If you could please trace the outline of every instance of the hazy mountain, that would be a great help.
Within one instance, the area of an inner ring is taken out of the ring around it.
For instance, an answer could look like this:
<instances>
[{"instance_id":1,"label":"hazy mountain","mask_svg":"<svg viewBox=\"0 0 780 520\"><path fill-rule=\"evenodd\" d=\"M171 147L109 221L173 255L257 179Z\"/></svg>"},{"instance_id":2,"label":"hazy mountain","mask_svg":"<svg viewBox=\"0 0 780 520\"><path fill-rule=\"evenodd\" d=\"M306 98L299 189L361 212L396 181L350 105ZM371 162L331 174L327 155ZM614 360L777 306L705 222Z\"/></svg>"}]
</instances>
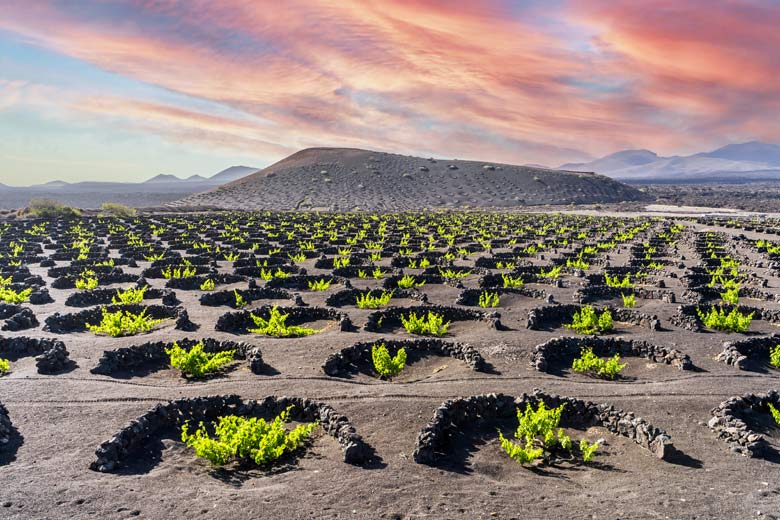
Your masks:
<instances>
[{"instance_id":1,"label":"hazy mountain","mask_svg":"<svg viewBox=\"0 0 780 520\"><path fill-rule=\"evenodd\" d=\"M644 165L657 161L660 158L655 153L648 150L626 150L614 153L587 163L568 163L560 166L559 168L564 170L579 171L613 171L625 168Z\"/></svg>"},{"instance_id":2,"label":"hazy mountain","mask_svg":"<svg viewBox=\"0 0 780 520\"><path fill-rule=\"evenodd\" d=\"M576 171L589 171L599 173L617 179L638 182L740 182L780 180L780 145L755 142L728 145L712 151L685 156L661 157L648 150L627 150L614 153L587 163L570 163L562 165L561 169Z\"/></svg>"},{"instance_id":3,"label":"hazy mountain","mask_svg":"<svg viewBox=\"0 0 780 520\"><path fill-rule=\"evenodd\" d=\"M144 184L157 183L184 182L185 182L185 179L182 179L171 174L159 174L145 181L144 180Z\"/></svg>"},{"instance_id":4,"label":"hazy mountain","mask_svg":"<svg viewBox=\"0 0 780 520\"><path fill-rule=\"evenodd\" d=\"M259 168L243 166L232 166L219 172L209 179L217 184L222 184L234 181L247 176L248 175L257 172Z\"/></svg>"},{"instance_id":5,"label":"hazy mountain","mask_svg":"<svg viewBox=\"0 0 780 520\"><path fill-rule=\"evenodd\" d=\"M0 184L0 208L17 208L25 206L31 198L38 197L52 198L68 204L84 208L97 208L104 202L118 202L137 207L158 205L175 200L190 194L201 192L238 179L246 175L256 172L257 168L242 166L233 166L208 178L197 174L184 179L170 174L160 174L142 182L116 182L90 181L71 183L58 180L26 187L14 187Z\"/></svg>"},{"instance_id":6,"label":"hazy mountain","mask_svg":"<svg viewBox=\"0 0 780 520\"><path fill-rule=\"evenodd\" d=\"M296 153L264 169L238 180L199 194L186 197L171 206L182 206L280 210L299 209L398 211L440 208L486 207L511 207L548 204L592 203L646 200L646 195L631 187L604 176L481 161L432 159L357 149L339 148L311 148Z\"/></svg>"},{"instance_id":7,"label":"hazy mountain","mask_svg":"<svg viewBox=\"0 0 780 520\"><path fill-rule=\"evenodd\" d=\"M780 167L780 145L759 142L754 141L740 144L730 144L708 153L698 154L697 155L723 159L734 161L745 161L763 163L776 167Z\"/></svg>"},{"instance_id":8,"label":"hazy mountain","mask_svg":"<svg viewBox=\"0 0 780 520\"><path fill-rule=\"evenodd\" d=\"M64 181L58 180L54 180L43 184L43 186L54 188L57 187L63 187L68 186L71 184L69 183Z\"/></svg>"}]
</instances>

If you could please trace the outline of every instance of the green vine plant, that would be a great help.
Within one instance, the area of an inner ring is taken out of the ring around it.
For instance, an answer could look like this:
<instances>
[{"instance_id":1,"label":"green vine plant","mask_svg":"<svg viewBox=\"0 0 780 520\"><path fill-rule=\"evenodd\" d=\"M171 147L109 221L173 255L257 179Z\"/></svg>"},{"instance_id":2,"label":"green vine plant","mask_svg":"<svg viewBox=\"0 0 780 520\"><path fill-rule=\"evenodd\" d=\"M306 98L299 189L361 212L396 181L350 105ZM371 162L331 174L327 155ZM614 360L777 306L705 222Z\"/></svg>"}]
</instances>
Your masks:
<instances>
[{"instance_id":1,"label":"green vine plant","mask_svg":"<svg viewBox=\"0 0 780 520\"><path fill-rule=\"evenodd\" d=\"M205 281L200 284L199 288L203 291L213 291L215 288L215 282L211 279L206 279Z\"/></svg>"},{"instance_id":2,"label":"green vine plant","mask_svg":"<svg viewBox=\"0 0 780 520\"><path fill-rule=\"evenodd\" d=\"M631 308L635 307L637 300L636 294L631 293L633 294L621 294L622 301L625 308Z\"/></svg>"},{"instance_id":3,"label":"green vine plant","mask_svg":"<svg viewBox=\"0 0 780 520\"><path fill-rule=\"evenodd\" d=\"M398 280L397 285L400 288L405 289L409 289L414 287L417 288L422 287L425 283L424 279L422 282L417 283L414 276L410 275L405 275L400 279Z\"/></svg>"},{"instance_id":4,"label":"green vine plant","mask_svg":"<svg viewBox=\"0 0 780 520\"><path fill-rule=\"evenodd\" d=\"M224 366L232 362L236 351L233 350L210 353L204 351L204 341L200 341L189 350L180 347L176 341L171 348L165 350L166 354L170 356L170 364L181 371L184 375L195 378L201 378L207 375L218 371Z\"/></svg>"},{"instance_id":5,"label":"green vine plant","mask_svg":"<svg viewBox=\"0 0 780 520\"><path fill-rule=\"evenodd\" d=\"M336 269L350 266L351 261L349 257L337 257L333 259L333 267Z\"/></svg>"},{"instance_id":6,"label":"green vine plant","mask_svg":"<svg viewBox=\"0 0 780 520\"><path fill-rule=\"evenodd\" d=\"M116 337L133 335L148 332L157 325L167 320L165 319L154 319L146 315L146 308L140 314L135 314L128 311L119 310L115 312L108 312L105 308L101 308L102 318L100 324L86 324L86 328L90 331L96 334L106 334L112 337Z\"/></svg>"},{"instance_id":7,"label":"green vine plant","mask_svg":"<svg viewBox=\"0 0 780 520\"><path fill-rule=\"evenodd\" d=\"M445 335L451 322L444 322L443 315L428 311L427 316L418 316L416 312L412 312L407 316L401 316L401 320L405 330L411 334L440 337Z\"/></svg>"},{"instance_id":8,"label":"green vine plant","mask_svg":"<svg viewBox=\"0 0 780 520\"><path fill-rule=\"evenodd\" d=\"M318 292L327 290L332 284L332 280L319 279L321 280L309 281L308 284L309 289L312 291Z\"/></svg>"},{"instance_id":9,"label":"green vine plant","mask_svg":"<svg viewBox=\"0 0 780 520\"><path fill-rule=\"evenodd\" d=\"M565 403L556 408L548 409L544 402L540 402L535 410L529 403L524 411L517 409L518 426L513 435L519 442L508 439L499 431L499 439L503 450L513 460L521 464L528 464L537 461L547 461L562 453L570 455L574 447L572 440L559 426L561 416ZM580 453L584 462L590 462L598 447L598 442L591 445L583 438L579 444Z\"/></svg>"},{"instance_id":10,"label":"green vine plant","mask_svg":"<svg viewBox=\"0 0 780 520\"><path fill-rule=\"evenodd\" d=\"M738 284L736 286L728 289L724 292L720 294L721 299L726 303L734 305L739 305L739 291L740 289Z\"/></svg>"},{"instance_id":11,"label":"green vine plant","mask_svg":"<svg viewBox=\"0 0 780 520\"><path fill-rule=\"evenodd\" d=\"M707 314L697 307L697 314L704 325L709 328L726 332L744 332L748 330L754 316L754 312L747 314L743 314L735 307L727 314L723 308L712 307Z\"/></svg>"},{"instance_id":12,"label":"green vine plant","mask_svg":"<svg viewBox=\"0 0 780 520\"><path fill-rule=\"evenodd\" d=\"M770 365L776 368L780 368L780 343L774 347L770 348L769 357Z\"/></svg>"},{"instance_id":13,"label":"green vine plant","mask_svg":"<svg viewBox=\"0 0 780 520\"><path fill-rule=\"evenodd\" d=\"M581 258L577 258L575 259L567 259L566 266L577 269L586 270L590 268L590 264L585 261Z\"/></svg>"},{"instance_id":14,"label":"green vine plant","mask_svg":"<svg viewBox=\"0 0 780 520\"><path fill-rule=\"evenodd\" d=\"M201 422L198 429L190 434L188 422L183 425L181 439L187 446L194 449L197 457L206 458L213 466L222 466L234 461L251 461L258 465L263 465L271 463L301 447L310 437L318 422L299 425L290 431L284 429L284 424L289 422L291 406L269 422L261 418L248 418L232 415L220 417L214 426L215 438L211 437L205 425Z\"/></svg>"},{"instance_id":15,"label":"green vine plant","mask_svg":"<svg viewBox=\"0 0 780 520\"><path fill-rule=\"evenodd\" d=\"M518 289L524 286L524 281L521 276L513 277L507 274L502 274L503 288L509 288Z\"/></svg>"},{"instance_id":16,"label":"green vine plant","mask_svg":"<svg viewBox=\"0 0 780 520\"><path fill-rule=\"evenodd\" d=\"M80 290L92 290L98 287L99 283L98 279L96 277L88 276L83 276L75 280L75 287Z\"/></svg>"},{"instance_id":17,"label":"green vine plant","mask_svg":"<svg viewBox=\"0 0 780 520\"><path fill-rule=\"evenodd\" d=\"M117 305L139 304L143 301L148 285L141 288L129 288L123 291L117 288L116 295L112 297L112 304Z\"/></svg>"},{"instance_id":18,"label":"green vine plant","mask_svg":"<svg viewBox=\"0 0 780 520\"><path fill-rule=\"evenodd\" d=\"M390 356L389 352L384 343L372 345L372 359L375 370L384 378L391 378L399 374L405 367L407 356L405 349L401 348L396 352L395 356Z\"/></svg>"},{"instance_id":19,"label":"green vine plant","mask_svg":"<svg viewBox=\"0 0 780 520\"><path fill-rule=\"evenodd\" d=\"M10 369L10 362L8 359L0 358L0 376L5 375Z\"/></svg>"},{"instance_id":20,"label":"green vine plant","mask_svg":"<svg viewBox=\"0 0 780 520\"><path fill-rule=\"evenodd\" d=\"M448 280L461 279L468 277L471 273L471 271L456 271L450 268L444 269L439 268L439 272L442 277Z\"/></svg>"},{"instance_id":21,"label":"green vine plant","mask_svg":"<svg viewBox=\"0 0 780 520\"><path fill-rule=\"evenodd\" d=\"M248 329L250 333L261 334L277 337L301 337L317 333L319 330L297 326L287 325L286 320L290 314L282 314L275 305L270 311L268 320L256 315L250 314L257 328Z\"/></svg>"},{"instance_id":22,"label":"green vine plant","mask_svg":"<svg viewBox=\"0 0 780 520\"><path fill-rule=\"evenodd\" d=\"M557 266L547 270L541 269L539 275L540 277L550 279L555 279L559 278L562 271L562 266Z\"/></svg>"},{"instance_id":23,"label":"green vine plant","mask_svg":"<svg viewBox=\"0 0 780 520\"><path fill-rule=\"evenodd\" d=\"M591 374L601 378L614 380L627 365L627 363L621 364L621 359L619 353L605 360L599 357L594 354L592 348L582 349L580 357L573 360L572 366L572 370L576 372L582 372Z\"/></svg>"},{"instance_id":24,"label":"green vine plant","mask_svg":"<svg viewBox=\"0 0 780 520\"><path fill-rule=\"evenodd\" d=\"M233 262L234 262L240 258L240 254L236 252L229 252L224 254L223 253L223 257L226 261Z\"/></svg>"},{"instance_id":25,"label":"green vine plant","mask_svg":"<svg viewBox=\"0 0 780 520\"><path fill-rule=\"evenodd\" d=\"M491 292L484 290L479 296L478 303L480 307L485 308L494 308L498 306L500 302L500 297L498 292Z\"/></svg>"},{"instance_id":26,"label":"green vine plant","mask_svg":"<svg viewBox=\"0 0 780 520\"><path fill-rule=\"evenodd\" d=\"M617 288L625 288L630 289L634 287L630 279L630 274L627 274L621 279L616 275L613 277L606 273L605 274L605 281L607 286Z\"/></svg>"},{"instance_id":27,"label":"green vine plant","mask_svg":"<svg viewBox=\"0 0 780 520\"><path fill-rule=\"evenodd\" d=\"M358 295L356 299L356 305L361 309L376 309L388 305L395 291L382 291L382 294L378 296L372 296L369 292Z\"/></svg>"},{"instance_id":28,"label":"green vine plant","mask_svg":"<svg viewBox=\"0 0 780 520\"><path fill-rule=\"evenodd\" d=\"M603 311L599 316L591 305L584 305L582 309L574 314L572 323L564 326L571 329L580 334L597 334L610 332L614 329L613 320L611 313L608 309Z\"/></svg>"},{"instance_id":29,"label":"green vine plant","mask_svg":"<svg viewBox=\"0 0 780 520\"><path fill-rule=\"evenodd\" d=\"M278 267L276 271L268 270L261 268L260 277L262 280L267 281L276 278L284 279L290 277L290 274L283 271Z\"/></svg>"},{"instance_id":30,"label":"green vine plant","mask_svg":"<svg viewBox=\"0 0 780 520\"><path fill-rule=\"evenodd\" d=\"M780 410L777 409L772 403L768 403L768 407L773 418L776 424L780 425Z\"/></svg>"},{"instance_id":31,"label":"green vine plant","mask_svg":"<svg viewBox=\"0 0 780 520\"><path fill-rule=\"evenodd\" d=\"M193 266L186 265L178 267L169 266L162 270L162 274L165 279L176 279L194 277L197 273L197 268Z\"/></svg>"},{"instance_id":32,"label":"green vine plant","mask_svg":"<svg viewBox=\"0 0 780 520\"><path fill-rule=\"evenodd\" d=\"M233 293L234 295L234 307L238 309L245 308L248 304L248 303L238 291L234 289Z\"/></svg>"},{"instance_id":33,"label":"green vine plant","mask_svg":"<svg viewBox=\"0 0 780 520\"><path fill-rule=\"evenodd\" d=\"M23 303L28 300L32 292L32 288L27 288L20 291L16 291L10 288L6 287L0 287L0 301L3 301L14 304L19 304Z\"/></svg>"}]
</instances>

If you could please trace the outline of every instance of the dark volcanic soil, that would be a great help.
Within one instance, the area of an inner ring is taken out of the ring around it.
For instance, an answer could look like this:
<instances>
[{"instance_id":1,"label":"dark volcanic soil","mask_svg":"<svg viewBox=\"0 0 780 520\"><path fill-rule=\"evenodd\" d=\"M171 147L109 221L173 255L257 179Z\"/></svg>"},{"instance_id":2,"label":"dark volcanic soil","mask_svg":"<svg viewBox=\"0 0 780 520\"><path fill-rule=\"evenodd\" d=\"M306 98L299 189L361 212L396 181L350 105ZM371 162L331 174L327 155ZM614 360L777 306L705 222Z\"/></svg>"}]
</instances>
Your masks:
<instances>
[{"instance_id":1,"label":"dark volcanic soil","mask_svg":"<svg viewBox=\"0 0 780 520\"><path fill-rule=\"evenodd\" d=\"M659 315L665 330L655 333L646 328L616 323L620 335L682 349L702 371L685 373L666 366L648 367L644 359L629 358L628 380L609 382L566 373L562 377L535 371L528 363L532 347L553 337L571 335L571 330L531 331L524 329L527 310L542 304L538 299L510 297L497 309L510 330L498 331L476 322L455 323L447 339L473 344L494 368L496 373L473 372L452 358L427 358L393 383L361 375L345 378L327 377L319 367L329 354L359 341L411 337L402 328L381 334L340 332L336 327L303 339L277 339L215 332L214 323L228 307L206 307L198 304L199 291L176 291L199 330L195 333L174 330L172 323L149 334L119 339L97 338L89 333L53 335L39 329L3 334L62 338L79 368L67 374L39 376L31 357L14 362L11 374L0 378L0 397L24 440L13 456L0 457L0 519L172 518L299 519L309 518L412 519L487 518L515 519L778 518L780 507L780 467L777 463L734 455L706 426L712 408L729 396L780 388L778 373L742 372L715 360L723 341L740 335L686 332L668 323L677 305L639 299L637 310ZM305 455L275 472L252 471L216 473L175 440L164 438L156 465L139 459L130 470L110 475L88 470L97 446L154 404L178 397L236 393L247 399L273 395L305 396L326 402L347 416L382 459L365 468L344 463L337 443L328 435L318 435ZM576 434L594 440L602 436L608 441L593 466L563 464L536 470L522 468L505 456L491 431L457 441L460 450L440 468L416 464L411 456L417 434L443 400L493 391L516 395L536 389L598 402L608 402L638 415L667 430L680 454L671 462L660 461L628 440L597 428ZM124 379L89 374L104 350L155 340L172 340L185 337L207 337L247 341L261 347L265 361L280 373L273 376L256 376L243 364L223 377L200 382L184 382L172 368ZM62 304L72 291L50 289L56 303L32 306L41 323L53 312L74 312ZM452 305L460 291L447 285L425 285L431 304ZM569 287L559 289L547 284L527 284L551 292L557 301L569 303L581 279L566 275ZM334 286L324 293L300 292L307 304L321 306L329 293L340 289ZM681 242L679 254L687 268L699 263L690 247ZM342 308L361 328L369 312L350 306ZM679 295L684 291L679 280L666 276L666 287ZM780 293L780 280L769 276L768 292ZM626 249L612 256L613 266L627 261ZM353 279L356 287L378 286L380 281ZM777 327L762 322L757 330L769 333ZM465 279L465 287L477 287L477 275ZM738 252L756 260L757 255L738 245ZM149 263L140 261L141 267L124 271L137 274ZM161 288L165 280L149 280L150 285ZM46 268L31 268L34 274L46 275ZM315 274L313 258L303 264ZM221 262L220 270L228 273L230 262ZM666 273L684 273L676 266Z\"/></svg>"},{"instance_id":2,"label":"dark volcanic soil","mask_svg":"<svg viewBox=\"0 0 780 520\"><path fill-rule=\"evenodd\" d=\"M731 208L759 212L780 212L780 182L751 182L747 183L717 184L657 184L649 185L644 188L647 194L656 199L658 204L664 204L690 206L699 206L715 208Z\"/></svg>"},{"instance_id":3,"label":"dark volcanic soil","mask_svg":"<svg viewBox=\"0 0 780 520\"><path fill-rule=\"evenodd\" d=\"M187 197L170 206L177 207L198 206L231 209L268 209L275 210L306 209L386 211L404 211L422 208L509 207L546 204L593 203L646 200L646 196L634 188L600 175L471 161L431 159L354 149L332 148L312 148L297 153L251 176L208 192Z\"/></svg>"}]
</instances>

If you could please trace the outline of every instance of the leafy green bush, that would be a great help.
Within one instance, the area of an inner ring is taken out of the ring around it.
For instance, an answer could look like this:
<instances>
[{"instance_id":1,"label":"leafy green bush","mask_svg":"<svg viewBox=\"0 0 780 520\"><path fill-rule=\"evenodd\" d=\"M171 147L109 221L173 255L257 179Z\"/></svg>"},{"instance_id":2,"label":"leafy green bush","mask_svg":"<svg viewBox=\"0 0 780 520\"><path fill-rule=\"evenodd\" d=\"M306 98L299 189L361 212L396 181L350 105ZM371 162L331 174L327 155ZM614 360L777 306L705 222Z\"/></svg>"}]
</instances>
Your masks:
<instances>
[{"instance_id":1,"label":"leafy green bush","mask_svg":"<svg viewBox=\"0 0 780 520\"><path fill-rule=\"evenodd\" d=\"M565 450L570 450L572 443L571 438L564 433L562 429L558 427L563 409L565 404L553 409L548 409L544 402L540 402L536 410L528 403L524 412L517 408L518 427L514 433L514 437L522 442L518 444L507 438L499 431L499 437L502 449L514 460L521 464L526 464L543 457L557 446Z\"/></svg>"},{"instance_id":2,"label":"leafy green bush","mask_svg":"<svg viewBox=\"0 0 780 520\"><path fill-rule=\"evenodd\" d=\"M706 314L697 307L697 313L700 319L705 326L712 329L729 332L743 332L747 331L752 321L754 311L747 315L740 313L736 307L727 314L723 308L713 307Z\"/></svg>"},{"instance_id":3,"label":"leafy green bush","mask_svg":"<svg viewBox=\"0 0 780 520\"><path fill-rule=\"evenodd\" d=\"M724 292L719 295L725 303L736 305L739 303L739 286L737 285L736 287L730 288Z\"/></svg>"},{"instance_id":4,"label":"leafy green bush","mask_svg":"<svg viewBox=\"0 0 780 520\"><path fill-rule=\"evenodd\" d=\"M450 268L444 270L439 267L439 272L442 277L448 280L457 279L462 279L468 277L471 273L471 271L456 271Z\"/></svg>"},{"instance_id":5,"label":"leafy green bush","mask_svg":"<svg viewBox=\"0 0 780 520\"><path fill-rule=\"evenodd\" d=\"M76 217L80 215L80 211L55 200L46 198L32 198L24 212L32 216L42 218L57 218Z\"/></svg>"},{"instance_id":6,"label":"leafy green bush","mask_svg":"<svg viewBox=\"0 0 780 520\"><path fill-rule=\"evenodd\" d=\"M780 343L774 347L770 348L770 364L776 368L780 368Z\"/></svg>"},{"instance_id":7,"label":"leafy green bush","mask_svg":"<svg viewBox=\"0 0 780 520\"><path fill-rule=\"evenodd\" d=\"M581 258L577 258L575 259L567 259L566 266L578 269L585 270L589 269L590 264L585 261Z\"/></svg>"},{"instance_id":8,"label":"leafy green bush","mask_svg":"<svg viewBox=\"0 0 780 520\"><path fill-rule=\"evenodd\" d=\"M144 259L147 261L152 262L162 260L165 258L165 252L161 252L156 254L144 255Z\"/></svg>"},{"instance_id":9,"label":"leafy green bush","mask_svg":"<svg viewBox=\"0 0 780 520\"><path fill-rule=\"evenodd\" d=\"M7 359L0 358L0 375L3 375L9 371L10 367L10 361Z\"/></svg>"},{"instance_id":10,"label":"leafy green bush","mask_svg":"<svg viewBox=\"0 0 780 520\"><path fill-rule=\"evenodd\" d=\"M319 279L321 280L309 281L308 286L311 291L324 291L328 289L332 284L332 280Z\"/></svg>"},{"instance_id":11,"label":"leafy green bush","mask_svg":"<svg viewBox=\"0 0 780 520\"><path fill-rule=\"evenodd\" d=\"M398 279L397 285L399 288L408 289L414 287L420 287L424 285L425 281L417 283L414 276L410 275L404 275L399 281Z\"/></svg>"},{"instance_id":12,"label":"leafy green bush","mask_svg":"<svg viewBox=\"0 0 780 520\"><path fill-rule=\"evenodd\" d=\"M610 310L605 310L599 317L593 307L589 305L584 305L582 309L574 314L573 321L571 325L565 325L565 327L570 328L581 334L591 334L606 333L613 330L613 320Z\"/></svg>"},{"instance_id":13,"label":"leafy green bush","mask_svg":"<svg viewBox=\"0 0 780 520\"><path fill-rule=\"evenodd\" d=\"M630 278L630 274L626 274L622 280L616 274L613 278L607 273L605 273L605 281L607 286L617 288L633 288Z\"/></svg>"},{"instance_id":14,"label":"leafy green bush","mask_svg":"<svg viewBox=\"0 0 780 520\"><path fill-rule=\"evenodd\" d=\"M283 271L279 268L274 272L269 269L268 270L261 268L260 278L266 281L270 280L274 278L280 278L282 279L287 278L291 275Z\"/></svg>"},{"instance_id":15,"label":"leafy green bush","mask_svg":"<svg viewBox=\"0 0 780 520\"><path fill-rule=\"evenodd\" d=\"M528 403L524 412L517 408L518 426L513 436L521 442L517 443L507 438L499 431L499 439L501 443L501 448L514 460L521 464L526 464L541 459L548 459L558 451L571 452L574 446L572 440L559 426L561 416L565 403L556 408L548 409L544 402L540 402L536 410ZM591 445L583 438L578 445L584 462L591 461L599 444L597 442Z\"/></svg>"},{"instance_id":16,"label":"leafy green bush","mask_svg":"<svg viewBox=\"0 0 780 520\"><path fill-rule=\"evenodd\" d=\"M87 329L96 334L106 334L113 337L126 336L150 331L153 328L160 323L166 321L166 319L154 319L146 315L146 308L140 314L135 314L128 311L119 310L115 312L109 312L104 308L102 308L102 320L98 325L86 324Z\"/></svg>"},{"instance_id":17,"label":"leafy green bush","mask_svg":"<svg viewBox=\"0 0 780 520\"><path fill-rule=\"evenodd\" d=\"M510 275L502 274L503 286L505 288L513 288L517 289L522 287L524 285L524 281L521 276L513 277Z\"/></svg>"},{"instance_id":18,"label":"leafy green bush","mask_svg":"<svg viewBox=\"0 0 780 520\"><path fill-rule=\"evenodd\" d=\"M249 329L249 332L278 337L301 337L317 333L317 330L298 326L286 325L286 320L290 314L282 314L275 305L270 311L270 315L267 320L259 316L252 314L251 316L257 328Z\"/></svg>"},{"instance_id":19,"label":"leafy green bush","mask_svg":"<svg viewBox=\"0 0 780 520\"><path fill-rule=\"evenodd\" d=\"M579 446L580 451L584 462L590 462L593 458L596 452L599 447L599 443L595 442L590 445L586 439L581 439Z\"/></svg>"},{"instance_id":20,"label":"leafy green bush","mask_svg":"<svg viewBox=\"0 0 780 520\"><path fill-rule=\"evenodd\" d=\"M198 378L217 371L227 364L233 361L235 352L234 350L209 353L204 351L204 341L200 341L189 350L189 351L179 346L175 341L172 348L164 350L170 358L170 363L173 367L177 368L187 375Z\"/></svg>"},{"instance_id":21,"label":"leafy green bush","mask_svg":"<svg viewBox=\"0 0 780 520\"><path fill-rule=\"evenodd\" d=\"M621 294L621 297L623 302L623 306L626 308L631 308L635 307L637 299L635 294Z\"/></svg>"},{"instance_id":22,"label":"leafy green bush","mask_svg":"<svg viewBox=\"0 0 780 520\"><path fill-rule=\"evenodd\" d=\"M390 378L396 376L405 366L407 355L404 348L399 349L395 356L391 357L386 346L382 343L372 345L372 359L375 370L382 376Z\"/></svg>"},{"instance_id":23,"label":"leafy green bush","mask_svg":"<svg viewBox=\"0 0 780 520\"><path fill-rule=\"evenodd\" d=\"M223 254L223 258L227 261L232 262L234 262L240 258L240 254L237 252L229 252Z\"/></svg>"},{"instance_id":24,"label":"leafy green bush","mask_svg":"<svg viewBox=\"0 0 780 520\"><path fill-rule=\"evenodd\" d=\"M285 430L283 424L289 421L291 406L275 418L270 423L261 418L247 418L233 415L220 417L214 427L216 438L211 438L205 425L201 422L198 429L190 434L188 424L183 425L181 440L189 447L194 448L197 456L209 460L212 465L220 466L234 460L248 460L260 465L276 461L283 455L299 448L309 437L318 424L317 422L297 426L291 431Z\"/></svg>"},{"instance_id":25,"label":"leafy green bush","mask_svg":"<svg viewBox=\"0 0 780 520\"><path fill-rule=\"evenodd\" d=\"M123 305L132 304L138 304L143 301L145 293L149 286L145 286L141 288L129 288L124 291L117 289L116 294L112 299L112 304L116 305L125 304Z\"/></svg>"},{"instance_id":26,"label":"leafy green bush","mask_svg":"<svg viewBox=\"0 0 780 520\"><path fill-rule=\"evenodd\" d=\"M351 264L351 261L349 257L337 257L333 259L333 267L336 269L340 268L347 267Z\"/></svg>"},{"instance_id":27,"label":"leafy green bush","mask_svg":"<svg viewBox=\"0 0 780 520\"><path fill-rule=\"evenodd\" d=\"M200 284L199 288L203 291L213 291L215 288L215 282L211 279L206 279L205 281Z\"/></svg>"},{"instance_id":28,"label":"leafy green bush","mask_svg":"<svg viewBox=\"0 0 780 520\"><path fill-rule=\"evenodd\" d=\"M75 287L80 290L90 290L94 289L98 287L99 283L98 279L95 277L88 276L86 277L81 277L75 280Z\"/></svg>"},{"instance_id":29,"label":"leafy green bush","mask_svg":"<svg viewBox=\"0 0 780 520\"><path fill-rule=\"evenodd\" d=\"M498 306L500 302L500 298L498 292L483 291L479 296L479 300L478 303L480 307L485 308L493 308Z\"/></svg>"},{"instance_id":30,"label":"leafy green bush","mask_svg":"<svg viewBox=\"0 0 780 520\"><path fill-rule=\"evenodd\" d=\"M193 266L186 265L184 266L175 267L173 266L169 266L162 270L163 277L167 279L175 279L192 277L197 274L197 269Z\"/></svg>"},{"instance_id":31,"label":"leafy green bush","mask_svg":"<svg viewBox=\"0 0 780 520\"><path fill-rule=\"evenodd\" d=\"M780 425L780 410L777 409L772 403L768 403L768 407L773 418L775 422L779 425Z\"/></svg>"},{"instance_id":32,"label":"leafy green bush","mask_svg":"<svg viewBox=\"0 0 780 520\"><path fill-rule=\"evenodd\" d=\"M14 304L19 304L23 303L28 300L30 295L32 292L32 288L28 288L20 291L16 291L10 288L0 286L0 301L3 301Z\"/></svg>"},{"instance_id":33,"label":"leafy green bush","mask_svg":"<svg viewBox=\"0 0 780 520\"><path fill-rule=\"evenodd\" d=\"M388 304L394 293L394 291L383 291L381 295L377 296L372 296L369 292L358 295L356 299L356 305L361 309L376 309Z\"/></svg>"},{"instance_id":34,"label":"leafy green bush","mask_svg":"<svg viewBox=\"0 0 780 520\"><path fill-rule=\"evenodd\" d=\"M558 279L562 271L562 266L557 266L545 271L544 269L540 270L539 276L543 278L554 279Z\"/></svg>"},{"instance_id":35,"label":"leafy green bush","mask_svg":"<svg viewBox=\"0 0 780 520\"><path fill-rule=\"evenodd\" d=\"M234 304L235 308L240 309L248 305L248 303L238 291L234 289L233 294L234 292L234 300L235 298Z\"/></svg>"},{"instance_id":36,"label":"leafy green bush","mask_svg":"<svg viewBox=\"0 0 780 520\"><path fill-rule=\"evenodd\" d=\"M606 379L613 379L628 365L620 363L620 355L616 354L612 357L606 360L596 356L590 347L581 351L581 356L573 361L572 368L575 372L587 372Z\"/></svg>"},{"instance_id":37,"label":"leafy green bush","mask_svg":"<svg viewBox=\"0 0 780 520\"><path fill-rule=\"evenodd\" d=\"M110 202L101 203L101 211L99 214L100 217L110 217L129 218L137 215L137 210L133 208L117 203Z\"/></svg>"},{"instance_id":38,"label":"leafy green bush","mask_svg":"<svg viewBox=\"0 0 780 520\"><path fill-rule=\"evenodd\" d=\"M412 334L434 336L438 337L445 335L451 322L444 323L444 319L443 315L437 314L429 310L426 317L422 316L418 317L416 312L412 312L407 316L401 316L402 323L407 332Z\"/></svg>"}]
</instances>

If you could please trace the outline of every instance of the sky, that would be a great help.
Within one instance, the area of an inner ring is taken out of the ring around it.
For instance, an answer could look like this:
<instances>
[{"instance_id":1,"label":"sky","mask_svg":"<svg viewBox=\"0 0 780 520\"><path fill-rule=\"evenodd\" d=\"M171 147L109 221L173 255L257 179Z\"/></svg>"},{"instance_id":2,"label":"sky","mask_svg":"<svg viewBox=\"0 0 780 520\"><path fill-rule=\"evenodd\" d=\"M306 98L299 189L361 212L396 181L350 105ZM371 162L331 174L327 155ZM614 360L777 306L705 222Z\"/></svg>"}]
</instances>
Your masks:
<instances>
[{"instance_id":1,"label":"sky","mask_svg":"<svg viewBox=\"0 0 780 520\"><path fill-rule=\"evenodd\" d=\"M550 166L585 160L628 148L646 148L667 156L707 151L729 143L756 140L780 143L780 0L531 0L527 1L341 0L0 0L0 184L27 185L56 179L141 181L160 173L209 176L231 165L265 166L303 148L318 146L354 147L416 155Z\"/></svg>"}]
</instances>

